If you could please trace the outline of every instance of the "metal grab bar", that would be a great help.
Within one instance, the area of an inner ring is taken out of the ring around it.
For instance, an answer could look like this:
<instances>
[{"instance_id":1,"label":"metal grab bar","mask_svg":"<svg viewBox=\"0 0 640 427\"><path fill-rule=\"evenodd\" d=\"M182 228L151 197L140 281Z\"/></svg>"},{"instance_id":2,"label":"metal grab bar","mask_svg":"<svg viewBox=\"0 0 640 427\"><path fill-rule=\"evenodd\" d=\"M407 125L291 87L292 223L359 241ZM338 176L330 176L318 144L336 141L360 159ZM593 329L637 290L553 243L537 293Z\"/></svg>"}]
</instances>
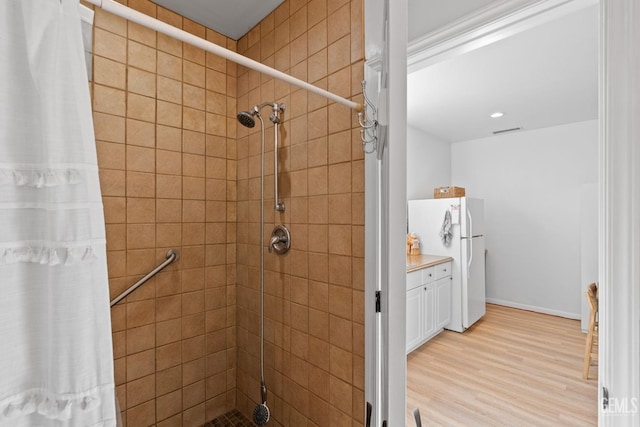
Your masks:
<instances>
[{"instance_id":1,"label":"metal grab bar","mask_svg":"<svg viewBox=\"0 0 640 427\"><path fill-rule=\"evenodd\" d=\"M178 251L171 249L166 254L166 260L126 290L112 300L111 300L110 304L111 308L138 288L170 264L178 260L180 256Z\"/></svg>"}]
</instances>

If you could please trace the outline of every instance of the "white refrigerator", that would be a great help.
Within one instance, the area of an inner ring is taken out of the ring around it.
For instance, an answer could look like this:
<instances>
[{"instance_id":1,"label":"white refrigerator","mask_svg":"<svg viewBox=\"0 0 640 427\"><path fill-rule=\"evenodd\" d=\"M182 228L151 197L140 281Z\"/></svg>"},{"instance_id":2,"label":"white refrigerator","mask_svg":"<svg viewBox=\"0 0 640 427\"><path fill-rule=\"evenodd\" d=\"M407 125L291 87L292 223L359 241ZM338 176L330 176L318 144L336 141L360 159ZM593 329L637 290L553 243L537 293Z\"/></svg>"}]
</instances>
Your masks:
<instances>
[{"instance_id":1,"label":"white refrigerator","mask_svg":"<svg viewBox=\"0 0 640 427\"><path fill-rule=\"evenodd\" d=\"M485 273L484 212L484 200L464 197L458 198L413 200L408 201L408 231L416 234L420 241L421 253L426 254L452 257L452 292L451 321L445 328L462 333L486 313ZM440 235L447 210L451 214L450 243L445 246Z\"/></svg>"}]
</instances>

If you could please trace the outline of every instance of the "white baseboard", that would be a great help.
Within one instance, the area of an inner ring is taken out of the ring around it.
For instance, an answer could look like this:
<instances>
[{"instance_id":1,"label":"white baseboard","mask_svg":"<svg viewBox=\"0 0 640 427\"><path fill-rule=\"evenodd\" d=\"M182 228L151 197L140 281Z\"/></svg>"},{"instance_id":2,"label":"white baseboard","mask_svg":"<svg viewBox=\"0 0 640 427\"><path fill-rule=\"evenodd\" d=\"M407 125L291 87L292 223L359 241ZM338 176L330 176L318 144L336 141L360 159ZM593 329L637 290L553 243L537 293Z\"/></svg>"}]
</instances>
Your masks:
<instances>
[{"instance_id":1,"label":"white baseboard","mask_svg":"<svg viewBox=\"0 0 640 427\"><path fill-rule=\"evenodd\" d=\"M486 302L489 303L504 306L520 309L551 315L572 319L578 320L582 319L580 314L572 313L540 307L522 304L508 301L490 298L486 298Z\"/></svg>"}]
</instances>

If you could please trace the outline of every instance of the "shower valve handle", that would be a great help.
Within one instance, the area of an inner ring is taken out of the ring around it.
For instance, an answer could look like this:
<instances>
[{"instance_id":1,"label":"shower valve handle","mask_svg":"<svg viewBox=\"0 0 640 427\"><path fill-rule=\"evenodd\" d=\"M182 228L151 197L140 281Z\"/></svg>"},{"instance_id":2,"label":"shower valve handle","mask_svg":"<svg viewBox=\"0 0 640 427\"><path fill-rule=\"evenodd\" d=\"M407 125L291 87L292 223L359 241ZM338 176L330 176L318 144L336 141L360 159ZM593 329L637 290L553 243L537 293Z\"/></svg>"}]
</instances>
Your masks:
<instances>
[{"instance_id":1,"label":"shower valve handle","mask_svg":"<svg viewBox=\"0 0 640 427\"><path fill-rule=\"evenodd\" d=\"M270 253L274 251L278 254L282 254L286 253L289 249L291 245L291 236L289 231L287 227L283 225L277 225L272 232L271 238L269 242L268 249Z\"/></svg>"}]
</instances>

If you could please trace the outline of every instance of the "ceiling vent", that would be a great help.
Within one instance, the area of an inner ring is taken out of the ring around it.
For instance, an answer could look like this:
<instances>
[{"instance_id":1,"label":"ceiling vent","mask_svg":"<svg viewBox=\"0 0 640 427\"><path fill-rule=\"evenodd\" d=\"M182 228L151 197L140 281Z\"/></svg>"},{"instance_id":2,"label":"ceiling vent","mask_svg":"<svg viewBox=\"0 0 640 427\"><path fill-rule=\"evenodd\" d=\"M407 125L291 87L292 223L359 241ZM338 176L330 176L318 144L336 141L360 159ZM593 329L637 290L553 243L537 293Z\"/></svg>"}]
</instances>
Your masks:
<instances>
[{"instance_id":1,"label":"ceiling vent","mask_svg":"<svg viewBox=\"0 0 640 427\"><path fill-rule=\"evenodd\" d=\"M495 131L493 131L493 134L496 135L518 131L519 131L523 128L519 127L515 127L515 128L504 129Z\"/></svg>"}]
</instances>

